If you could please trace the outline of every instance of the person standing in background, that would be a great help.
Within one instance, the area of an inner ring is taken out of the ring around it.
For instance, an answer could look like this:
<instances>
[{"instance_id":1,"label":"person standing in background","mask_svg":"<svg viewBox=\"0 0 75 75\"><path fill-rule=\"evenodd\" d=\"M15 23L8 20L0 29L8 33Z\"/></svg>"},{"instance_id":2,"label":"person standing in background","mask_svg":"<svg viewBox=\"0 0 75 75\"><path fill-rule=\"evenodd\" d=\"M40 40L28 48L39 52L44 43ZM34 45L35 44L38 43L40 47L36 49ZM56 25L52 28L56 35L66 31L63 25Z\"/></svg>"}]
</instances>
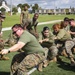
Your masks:
<instances>
[{"instance_id":1,"label":"person standing in background","mask_svg":"<svg viewBox=\"0 0 75 75\"><path fill-rule=\"evenodd\" d=\"M1 50L4 49L4 41L2 37L2 23L5 19L5 15L1 12L0 13L0 60L8 60L9 58L1 54Z\"/></svg>"},{"instance_id":2,"label":"person standing in background","mask_svg":"<svg viewBox=\"0 0 75 75\"><path fill-rule=\"evenodd\" d=\"M29 17L28 7L26 6L24 6L24 10L21 12L20 17L20 24L24 25L24 23L28 21Z\"/></svg>"}]
</instances>

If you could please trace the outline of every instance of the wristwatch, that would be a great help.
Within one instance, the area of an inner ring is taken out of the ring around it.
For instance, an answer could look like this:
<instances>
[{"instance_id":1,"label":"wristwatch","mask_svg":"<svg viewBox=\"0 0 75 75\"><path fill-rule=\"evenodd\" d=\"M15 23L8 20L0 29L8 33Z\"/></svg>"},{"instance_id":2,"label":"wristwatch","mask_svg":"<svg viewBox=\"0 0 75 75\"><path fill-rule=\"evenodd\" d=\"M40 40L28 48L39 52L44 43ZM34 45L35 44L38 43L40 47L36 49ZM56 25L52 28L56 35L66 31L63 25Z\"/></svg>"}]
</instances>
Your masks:
<instances>
[{"instance_id":1,"label":"wristwatch","mask_svg":"<svg viewBox=\"0 0 75 75\"><path fill-rule=\"evenodd\" d=\"M10 50L8 50L8 53L10 53Z\"/></svg>"}]
</instances>

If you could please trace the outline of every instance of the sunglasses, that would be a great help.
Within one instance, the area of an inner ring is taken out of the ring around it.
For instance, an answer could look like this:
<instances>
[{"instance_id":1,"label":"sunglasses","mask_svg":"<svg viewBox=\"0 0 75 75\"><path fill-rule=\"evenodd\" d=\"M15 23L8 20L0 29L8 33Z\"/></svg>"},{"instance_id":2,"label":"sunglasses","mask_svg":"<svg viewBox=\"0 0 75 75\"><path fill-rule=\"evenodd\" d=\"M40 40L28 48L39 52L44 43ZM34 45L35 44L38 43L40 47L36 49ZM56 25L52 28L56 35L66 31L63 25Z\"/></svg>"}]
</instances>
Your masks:
<instances>
[{"instance_id":1,"label":"sunglasses","mask_svg":"<svg viewBox=\"0 0 75 75\"><path fill-rule=\"evenodd\" d=\"M15 34L18 30L17 31L13 31L13 34Z\"/></svg>"}]
</instances>

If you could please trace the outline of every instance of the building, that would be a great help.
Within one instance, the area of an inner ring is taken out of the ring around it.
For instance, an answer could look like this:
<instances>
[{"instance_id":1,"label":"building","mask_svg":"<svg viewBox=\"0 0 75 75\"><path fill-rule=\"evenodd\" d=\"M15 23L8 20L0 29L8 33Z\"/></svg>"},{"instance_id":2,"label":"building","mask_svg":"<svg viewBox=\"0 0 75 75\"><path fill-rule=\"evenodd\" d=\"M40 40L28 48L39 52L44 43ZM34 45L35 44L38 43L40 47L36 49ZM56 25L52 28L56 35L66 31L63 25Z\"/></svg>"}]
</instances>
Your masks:
<instances>
[{"instance_id":1,"label":"building","mask_svg":"<svg viewBox=\"0 0 75 75\"><path fill-rule=\"evenodd\" d=\"M75 8L58 8L54 9L43 9L37 10L34 12L41 14L49 14L49 15L53 14L57 15L62 14L75 14Z\"/></svg>"},{"instance_id":2,"label":"building","mask_svg":"<svg viewBox=\"0 0 75 75\"><path fill-rule=\"evenodd\" d=\"M5 12L9 12L10 10L10 8L6 5L4 1L2 2L2 6L0 6L0 9L3 8L7 11Z\"/></svg>"}]
</instances>

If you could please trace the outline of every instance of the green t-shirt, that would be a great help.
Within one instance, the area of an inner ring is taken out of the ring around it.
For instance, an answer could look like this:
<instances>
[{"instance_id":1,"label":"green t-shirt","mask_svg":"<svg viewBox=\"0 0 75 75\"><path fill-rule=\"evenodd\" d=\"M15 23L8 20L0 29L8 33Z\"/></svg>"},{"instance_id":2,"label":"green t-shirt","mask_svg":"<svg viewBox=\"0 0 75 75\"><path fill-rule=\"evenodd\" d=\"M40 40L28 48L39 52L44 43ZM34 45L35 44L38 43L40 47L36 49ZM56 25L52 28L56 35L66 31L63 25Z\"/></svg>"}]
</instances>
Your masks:
<instances>
[{"instance_id":1,"label":"green t-shirt","mask_svg":"<svg viewBox=\"0 0 75 75\"><path fill-rule=\"evenodd\" d=\"M54 36L50 30L49 35L48 37L47 35L47 37L43 35L43 33L40 34L39 39L40 40L49 39L48 43L52 43L53 45L54 41Z\"/></svg>"},{"instance_id":2,"label":"green t-shirt","mask_svg":"<svg viewBox=\"0 0 75 75\"><path fill-rule=\"evenodd\" d=\"M54 42L54 36L50 30L49 35L50 36L44 36L42 32L39 37L39 42L40 40L49 39L49 41L44 41L40 44L44 47L47 47L48 48L54 45L55 45Z\"/></svg>"},{"instance_id":3,"label":"green t-shirt","mask_svg":"<svg viewBox=\"0 0 75 75\"><path fill-rule=\"evenodd\" d=\"M71 39L71 35L64 29L60 29L60 30L56 37L57 37L58 40L63 41L70 39Z\"/></svg>"},{"instance_id":4,"label":"green t-shirt","mask_svg":"<svg viewBox=\"0 0 75 75\"><path fill-rule=\"evenodd\" d=\"M38 53L45 53L44 50L39 43L35 37L27 31L25 30L19 39L19 41L26 43L24 44L26 45L22 48L25 52L25 54Z\"/></svg>"},{"instance_id":5,"label":"green t-shirt","mask_svg":"<svg viewBox=\"0 0 75 75\"><path fill-rule=\"evenodd\" d=\"M66 31L70 31L70 25L68 25L64 28Z\"/></svg>"}]
</instances>

